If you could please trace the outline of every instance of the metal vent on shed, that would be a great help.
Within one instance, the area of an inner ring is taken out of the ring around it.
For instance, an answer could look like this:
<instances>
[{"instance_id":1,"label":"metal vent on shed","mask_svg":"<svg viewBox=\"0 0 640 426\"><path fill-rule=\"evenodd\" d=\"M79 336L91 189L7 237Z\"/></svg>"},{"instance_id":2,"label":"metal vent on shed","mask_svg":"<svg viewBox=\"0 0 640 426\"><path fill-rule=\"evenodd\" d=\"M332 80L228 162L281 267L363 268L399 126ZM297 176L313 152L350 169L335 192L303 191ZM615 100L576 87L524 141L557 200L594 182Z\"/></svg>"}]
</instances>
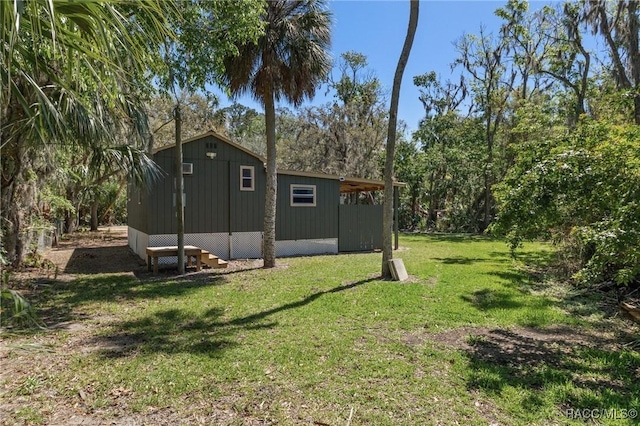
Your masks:
<instances>
[{"instance_id":1,"label":"metal vent on shed","mask_svg":"<svg viewBox=\"0 0 640 426\"><path fill-rule=\"evenodd\" d=\"M193 174L193 163L182 163L182 173L185 174L189 175Z\"/></svg>"}]
</instances>

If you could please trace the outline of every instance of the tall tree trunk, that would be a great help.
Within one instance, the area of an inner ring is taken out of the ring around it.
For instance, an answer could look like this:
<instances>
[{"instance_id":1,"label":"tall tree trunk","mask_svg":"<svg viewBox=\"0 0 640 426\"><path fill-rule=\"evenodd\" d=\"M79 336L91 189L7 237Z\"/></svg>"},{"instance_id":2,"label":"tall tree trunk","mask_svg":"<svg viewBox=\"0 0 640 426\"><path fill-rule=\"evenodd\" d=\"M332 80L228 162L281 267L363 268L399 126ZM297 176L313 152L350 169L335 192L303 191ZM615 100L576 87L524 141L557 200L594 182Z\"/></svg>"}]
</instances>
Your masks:
<instances>
[{"instance_id":1,"label":"tall tree trunk","mask_svg":"<svg viewBox=\"0 0 640 426\"><path fill-rule=\"evenodd\" d=\"M0 159L0 239L0 248L4 249L8 262L15 267L22 262L25 256L24 243L21 238L24 210L21 196L25 196L24 185L24 171L27 167L23 164L27 161L26 152L26 141L18 137L10 140L9 130L4 127L9 123L22 119L24 115L19 105L9 103L9 107L3 110L2 125L2 140L7 141L1 150Z\"/></svg>"},{"instance_id":2,"label":"tall tree trunk","mask_svg":"<svg viewBox=\"0 0 640 426\"><path fill-rule=\"evenodd\" d=\"M21 215L21 209L16 199L16 185L15 181L2 187L1 195L2 203L2 246L4 249L9 263L14 266L20 265L25 255L22 242L20 236L22 222Z\"/></svg>"},{"instance_id":3,"label":"tall tree trunk","mask_svg":"<svg viewBox=\"0 0 640 426\"><path fill-rule=\"evenodd\" d=\"M634 102L634 121L636 125L640 125L640 34L640 20L638 12L638 7L639 5L637 1L630 1L627 6L628 10L628 14L629 54L631 66L631 79L635 89L633 90Z\"/></svg>"},{"instance_id":4,"label":"tall tree trunk","mask_svg":"<svg viewBox=\"0 0 640 426\"><path fill-rule=\"evenodd\" d=\"M98 218L98 209L99 203L97 199L92 201L90 209L91 213L90 224L90 231L98 231L98 227L99 223Z\"/></svg>"},{"instance_id":5,"label":"tall tree trunk","mask_svg":"<svg viewBox=\"0 0 640 426\"><path fill-rule=\"evenodd\" d=\"M174 110L175 122L176 163L176 206L177 228L178 264L178 274L183 275L185 272L184 236L184 219L183 190L183 181L182 164L183 160L181 136L181 114L180 103L178 102Z\"/></svg>"},{"instance_id":6,"label":"tall tree trunk","mask_svg":"<svg viewBox=\"0 0 640 426\"><path fill-rule=\"evenodd\" d=\"M277 190L276 142L276 134L275 105L273 93L269 93L264 99L265 107L266 135L267 145L266 187L265 202L264 229L263 250L264 264L264 268L271 268L275 266L276 212Z\"/></svg>"},{"instance_id":7,"label":"tall tree trunk","mask_svg":"<svg viewBox=\"0 0 640 426\"><path fill-rule=\"evenodd\" d=\"M389 262L393 257L392 236L394 191L393 184L394 179L393 170L397 129L397 115L401 83L403 75L411 50L417 27L419 11L419 0L410 0L410 14L407 32L405 40L395 73L390 104L384 177L385 186L384 195L382 236L383 248L381 276L385 279L391 278L391 274Z\"/></svg>"},{"instance_id":8,"label":"tall tree trunk","mask_svg":"<svg viewBox=\"0 0 640 426\"><path fill-rule=\"evenodd\" d=\"M482 232L484 232L488 227L492 219L491 214L491 191L493 167L493 136L491 128L491 109L489 109L486 125L487 159L484 168L484 187L485 191L484 196L484 213L482 227Z\"/></svg>"}]
</instances>

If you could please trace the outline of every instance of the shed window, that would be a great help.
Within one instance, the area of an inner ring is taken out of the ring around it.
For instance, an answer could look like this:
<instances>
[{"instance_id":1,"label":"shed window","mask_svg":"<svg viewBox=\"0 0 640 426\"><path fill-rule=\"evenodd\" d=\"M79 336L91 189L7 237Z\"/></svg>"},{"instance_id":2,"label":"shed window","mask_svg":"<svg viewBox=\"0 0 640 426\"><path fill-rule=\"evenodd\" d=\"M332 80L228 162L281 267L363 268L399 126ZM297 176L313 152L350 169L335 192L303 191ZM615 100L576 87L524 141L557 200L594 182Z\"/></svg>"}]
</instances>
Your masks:
<instances>
[{"instance_id":1,"label":"shed window","mask_svg":"<svg viewBox=\"0 0 640 426\"><path fill-rule=\"evenodd\" d=\"M240 166L240 191L254 191L255 187L254 166Z\"/></svg>"},{"instance_id":2,"label":"shed window","mask_svg":"<svg viewBox=\"0 0 640 426\"><path fill-rule=\"evenodd\" d=\"M290 185L291 199L291 206L308 207L316 207L316 185L307 185L293 184Z\"/></svg>"}]
</instances>

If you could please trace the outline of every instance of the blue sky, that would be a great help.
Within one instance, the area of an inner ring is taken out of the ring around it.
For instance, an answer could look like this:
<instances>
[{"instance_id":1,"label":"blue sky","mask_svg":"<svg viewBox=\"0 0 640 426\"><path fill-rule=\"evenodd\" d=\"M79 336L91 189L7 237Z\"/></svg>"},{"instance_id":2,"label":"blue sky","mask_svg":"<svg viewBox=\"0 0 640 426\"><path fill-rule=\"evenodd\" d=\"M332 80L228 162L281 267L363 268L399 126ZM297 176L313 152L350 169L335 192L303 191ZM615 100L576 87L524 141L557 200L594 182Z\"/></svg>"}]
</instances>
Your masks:
<instances>
[{"instance_id":1,"label":"blue sky","mask_svg":"<svg viewBox=\"0 0 640 426\"><path fill-rule=\"evenodd\" d=\"M422 106L418 98L418 90L413 84L413 77L433 70L443 79L456 80L459 72L455 72L452 77L450 65L457 57L453 43L465 33L478 33L482 24L488 32L499 29L500 21L494 14L495 9L504 5L507 1L467 0L420 1L420 12L417 32L410 58L405 71L401 91L398 117L406 122L410 131L416 129L420 120L424 115ZM384 88L390 93L396 66L404 42L409 15L409 0L332 0L328 3L333 14L332 53L335 60L345 51L355 51L366 55L369 63L369 68L380 80ZM324 90L320 89L313 100L307 104L321 104L328 101L324 96ZM238 102L257 109L262 109L249 97L241 97ZM544 2L532 2L531 9L541 6ZM227 105L230 101L222 99L222 106Z\"/></svg>"}]
</instances>

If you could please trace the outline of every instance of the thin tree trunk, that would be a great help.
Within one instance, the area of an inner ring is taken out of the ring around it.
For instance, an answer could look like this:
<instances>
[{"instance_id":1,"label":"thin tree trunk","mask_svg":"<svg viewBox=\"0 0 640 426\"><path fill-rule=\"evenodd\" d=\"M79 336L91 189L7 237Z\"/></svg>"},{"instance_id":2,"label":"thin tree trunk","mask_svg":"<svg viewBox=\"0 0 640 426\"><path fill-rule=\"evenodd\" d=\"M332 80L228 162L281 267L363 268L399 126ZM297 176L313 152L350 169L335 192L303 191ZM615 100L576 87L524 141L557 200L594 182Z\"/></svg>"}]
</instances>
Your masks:
<instances>
[{"instance_id":1,"label":"thin tree trunk","mask_svg":"<svg viewBox=\"0 0 640 426\"><path fill-rule=\"evenodd\" d=\"M20 207L16 202L15 191L16 184L14 180L10 185L2 188L2 233L3 240L2 244L6 254L8 262L14 266L20 265L24 256L23 245L20 236L22 221Z\"/></svg>"},{"instance_id":2,"label":"thin tree trunk","mask_svg":"<svg viewBox=\"0 0 640 426\"><path fill-rule=\"evenodd\" d=\"M429 182L429 204L427 218L426 227L428 228L432 225L435 227L435 185L435 172L432 171L430 175Z\"/></svg>"},{"instance_id":3,"label":"thin tree trunk","mask_svg":"<svg viewBox=\"0 0 640 426\"><path fill-rule=\"evenodd\" d=\"M99 205L98 200L94 200L93 202L92 200L90 211L91 209L91 214L90 231L98 231L98 227L99 223L98 218L98 207Z\"/></svg>"},{"instance_id":4,"label":"thin tree trunk","mask_svg":"<svg viewBox=\"0 0 640 426\"><path fill-rule=\"evenodd\" d=\"M633 92L634 96L634 121L636 125L640 125L640 35L640 19L638 16L638 2L630 0L627 6L628 10L628 23L629 45L629 53L631 68L631 79L635 89Z\"/></svg>"},{"instance_id":5,"label":"thin tree trunk","mask_svg":"<svg viewBox=\"0 0 640 426\"><path fill-rule=\"evenodd\" d=\"M182 152L181 133L181 116L180 103L178 102L174 110L175 122L176 163L176 206L177 228L178 264L178 274L183 275L185 272L185 266L184 261L185 257L184 248L184 217L183 194L183 187L182 160L183 156Z\"/></svg>"},{"instance_id":6,"label":"thin tree trunk","mask_svg":"<svg viewBox=\"0 0 640 426\"><path fill-rule=\"evenodd\" d=\"M273 94L269 94L264 98L265 104L266 138L267 142L266 192L265 197L264 232L263 246L264 268L270 268L275 267L276 212L277 190L276 142L275 104Z\"/></svg>"},{"instance_id":7,"label":"thin tree trunk","mask_svg":"<svg viewBox=\"0 0 640 426\"><path fill-rule=\"evenodd\" d=\"M419 0L410 0L410 14L407 32L405 40L395 73L390 104L384 177L385 187L384 193L382 238L383 248L381 276L385 279L391 278L391 274L389 262L393 257L392 237L394 188L393 189L394 172L393 167L395 152L395 146L397 130L397 115L401 83L404 70L408 61L417 27L419 11Z\"/></svg>"},{"instance_id":8,"label":"thin tree trunk","mask_svg":"<svg viewBox=\"0 0 640 426\"><path fill-rule=\"evenodd\" d=\"M488 150L486 162L484 168L484 185L485 189L484 206L484 213L482 227L482 232L484 232L488 227L491 220L490 209L490 203L491 179L491 175L493 168L493 144L492 137L490 133L490 117L486 122L487 127L486 134L487 150Z\"/></svg>"}]
</instances>

